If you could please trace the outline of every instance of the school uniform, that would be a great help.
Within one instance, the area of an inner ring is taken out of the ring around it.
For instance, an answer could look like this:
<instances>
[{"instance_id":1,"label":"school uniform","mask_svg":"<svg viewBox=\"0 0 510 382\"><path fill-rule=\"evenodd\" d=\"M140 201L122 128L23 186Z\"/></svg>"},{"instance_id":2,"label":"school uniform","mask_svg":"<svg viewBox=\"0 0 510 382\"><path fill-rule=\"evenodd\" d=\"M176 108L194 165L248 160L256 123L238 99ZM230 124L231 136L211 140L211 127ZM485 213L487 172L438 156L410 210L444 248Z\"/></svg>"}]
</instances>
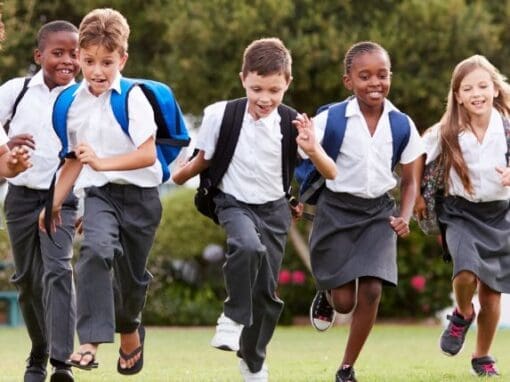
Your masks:
<instances>
[{"instance_id":1,"label":"school uniform","mask_svg":"<svg viewBox=\"0 0 510 382\"><path fill-rule=\"evenodd\" d=\"M259 371L262 367L266 353L266 348L271 338L283 308L283 303L276 294L278 276L282 261L288 232L291 222L291 212L284 192L282 178L282 134L280 128L280 116L276 110L266 117L254 120L246 108L239 137L232 160L218 187L220 192L215 198L216 210L220 224L227 233L227 251L224 269L225 284L228 296L224 303L224 313L227 317L244 326L240 339L240 348L238 354L246 363L252 372ZM227 101L221 101L205 108L203 121L197 139L197 148L203 150L205 159L210 160L214 154Z\"/></svg>"},{"instance_id":2,"label":"school uniform","mask_svg":"<svg viewBox=\"0 0 510 382\"><path fill-rule=\"evenodd\" d=\"M311 262L313 274L320 289L330 289L339 287L357 278L367 276L381 279L386 284L397 285L396 242L398 237L389 224L390 216L398 215L393 198L387 193L398 185L391 168L393 151L391 130L388 113L397 108L388 100L384 100L384 109L372 137L355 97L348 102L346 109L347 122L344 139L336 161L338 174L334 180L326 180L326 187L319 197L316 207L316 214L310 239ZM423 153L423 146L419 134L410 118L410 138L400 158L400 163L405 164L412 162ZM328 115L328 109L313 118L318 141L322 141Z\"/></svg>"},{"instance_id":3,"label":"school uniform","mask_svg":"<svg viewBox=\"0 0 510 382\"><path fill-rule=\"evenodd\" d=\"M461 150L473 188L473 193L469 194L464 188L458 174L454 168L450 169L448 193L438 215L439 221L446 225L446 242L453 259L453 277L462 271L470 271L493 290L504 293L510 293L510 243L508 239L510 232L510 188L501 185L500 176L495 170L495 166L506 167L507 144L502 117L497 110L493 108L489 124L481 144L472 132L467 130L459 133L458 137ZM427 154L427 163L437 158L440 153L440 140L439 129L435 128L424 136Z\"/></svg>"},{"instance_id":4,"label":"school uniform","mask_svg":"<svg viewBox=\"0 0 510 382\"><path fill-rule=\"evenodd\" d=\"M17 286L22 314L34 349L50 353L50 357L59 361L65 361L72 352L75 327L75 298L71 260L73 252L74 223L77 217L78 200L72 191L63 205L61 213L62 225L58 227L54 237L60 248L38 229L38 216L46 201L51 180L59 164L58 153L60 149L60 142L53 130L51 116L54 100L66 86L60 86L50 90L44 82L42 71L38 71L28 82L28 89L18 105L16 113L10 124L9 137L24 133L33 134L36 147L31 153L32 167L12 178L8 178L8 189L4 205L8 232L12 248L15 266L15 273L10 281ZM0 119L3 123L11 117L13 105L23 86L25 78L14 78L0 87Z\"/></svg>"},{"instance_id":5,"label":"school uniform","mask_svg":"<svg viewBox=\"0 0 510 382\"><path fill-rule=\"evenodd\" d=\"M114 341L114 332L130 333L136 330L141 321L141 315L151 277L146 268L147 259L160 221L162 209L158 189L162 175L161 165L157 160L153 165L136 170L97 172L85 164L74 186L78 192L84 191L84 235L79 258L76 264L77 306L77 329L80 343L101 343ZM130 152L155 135L156 129L152 108L140 89L135 87L128 96L129 126L129 137L116 121L110 105L111 92L120 92L120 73L113 82L110 89L97 97L91 94L85 79L76 91L76 98L69 109L67 122L68 136L71 148L78 143L85 142L91 146L99 157L109 157ZM111 274L113 268L113 281Z\"/></svg>"}]
</instances>

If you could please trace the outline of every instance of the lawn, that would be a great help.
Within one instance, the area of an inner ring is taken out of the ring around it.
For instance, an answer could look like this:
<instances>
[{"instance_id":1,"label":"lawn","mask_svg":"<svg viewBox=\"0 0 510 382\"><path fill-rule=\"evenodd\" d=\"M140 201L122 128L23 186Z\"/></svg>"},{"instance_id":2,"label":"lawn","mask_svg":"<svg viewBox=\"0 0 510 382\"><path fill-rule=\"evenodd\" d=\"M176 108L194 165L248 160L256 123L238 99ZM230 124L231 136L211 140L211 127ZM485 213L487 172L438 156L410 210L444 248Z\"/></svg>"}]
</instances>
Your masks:
<instances>
[{"instance_id":1,"label":"lawn","mask_svg":"<svg viewBox=\"0 0 510 382\"><path fill-rule=\"evenodd\" d=\"M238 363L233 353L219 351L210 347L208 343L213 333L213 328L171 328L149 327L147 333L144 370L137 376L127 378L116 374L117 344L103 344L98 354L99 369L89 372L79 370L75 371L76 381L107 381L186 382L190 381L205 382L211 381L224 382L241 380L238 370ZM480 380L470 375L469 361L475 338L475 330L470 330L464 352L454 358L446 357L439 352L437 343L441 330L440 326L398 325L380 324L375 327L356 366L359 382L468 381ZM268 361L271 382L293 382L334 381L334 374L341 357L347 334L347 326L337 326L324 333L318 333L308 326L278 327L268 352ZM28 348L28 339L24 328L13 328L0 327L0 382L21 381ZM510 381L510 329L503 329L498 331L493 351L503 376L502 381Z\"/></svg>"}]
</instances>

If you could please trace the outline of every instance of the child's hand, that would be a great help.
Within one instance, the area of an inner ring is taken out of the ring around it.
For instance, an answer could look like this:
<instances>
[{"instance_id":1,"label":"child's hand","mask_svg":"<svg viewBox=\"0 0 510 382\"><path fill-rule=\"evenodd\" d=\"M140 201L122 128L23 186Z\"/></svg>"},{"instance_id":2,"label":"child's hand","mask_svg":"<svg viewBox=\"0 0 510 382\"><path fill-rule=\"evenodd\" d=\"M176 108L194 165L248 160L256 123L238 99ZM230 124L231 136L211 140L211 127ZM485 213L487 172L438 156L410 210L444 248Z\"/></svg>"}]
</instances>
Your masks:
<instances>
[{"instance_id":1,"label":"child's hand","mask_svg":"<svg viewBox=\"0 0 510 382\"><path fill-rule=\"evenodd\" d=\"M61 212L60 214L61 208L54 205L53 209L51 221L51 230L53 233L56 232L56 227L62 224L61 216ZM46 229L44 222L45 218L45 208L43 208L39 215L38 222L39 229L43 232L47 234Z\"/></svg>"},{"instance_id":2,"label":"child's hand","mask_svg":"<svg viewBox=\"0 0 510 382\"><path fill-rule=\"evenodd\" d=\"M427 209L425 200L421 194L416 197L413 213L416 218L416 219L421 220L428 217Z\"/></svg>"},{"instance_id":3,"label":"child's hand","mask_svg":"<svg viewBox=\"0 0 510 382\"><path fill-rule=\"evenodd\" d=\"M27 147L17 146L10 151L5 155L8 155L6 164L8 169L16 175L33 166L30 160L30 154Z\"/></svg>"},{"instance_id":4,"label":"child's hand","mask_svg":"<svg viewBox=\"0 0 510 382\"><path fill-rule=\"evenodd\" d=\"M178 161L176 166L173 170L171 175L171 179L175 184L180 185L184 184L186 181L185 168L190 161L189 159L183 159Z\"/></svg>"},{"instance_id":5,"label":"child's hand","mask_svg":"<svg viewBox=\"0 0 510 382\"><path fill-rule=\"evenodd\" d=\"M502 186L510 186L510 167L501 167L497 166L495 169L500 175L500 181Z\"/></svg>"},{"instance_id":6,"label":"child's hand","mask_svg":"<svg viewBox=\"0 0 510 382\"><path fill-rule=\"evenodd\" d=\"M298 131L298 135L296 139L297 144L304 150L306 154L312 153L316 148L316 144L314 128L312 122L305 113L301 114L298 114L295 120L292 122Z\"/></svg>"},{"instance_id":7,"label":"child's hand","mask_svg":"<svg viewBox=\"0 0 510 382\"><path fill-rule=\"evenodd\" d=\"M14 147L19 146L25 146L33 150L35 149L35 142L33 136L30 134L20 134L12 137L10 139L7 143L7 145L11 151Z\"/></svg>"},{"instance_id":8,"label":"child's hand","mask_svg":"<svg viewBox=\"0 0 510 382\"><path fill-rule=\"evenodd\" d=\"M101 160L96 154L92 147L85 143L80 143L75 149L76 156L79 161L83 164L87 164L93 169L97 171L101 171Z\"/></svg>"},{"instance_id":9,"label":"child's hand","mask_svg":"<svg viewBox=\"0 0 510 382\"><path fill-rule=\"evenodd\" d=\"M82 234L83 232L83 216L80 216L75 222L74 226L77 234Z\"/></svg>"},{"instance_id":10,"label":"child's hand","mask_svg":"<svg viewBox=\"0 0 510 382\"><path fill-rule=\"evenodd\" d=\"M404 237L408 236L410 232L409 225L409 224L404 218L391 216L390 219L390 224L392 228L396 233L399 237Z\"/></svg>"},{"instance_id":11,"label":"child's hand","mask_svg":"<svg viewBox=\"0 0 510 382\"><path fill-rule=\"evenodd\" d=\"M304 208L304 204L300 202L294 197L292 196L289 200L289 204L291 209L292 217L296 220L300 218L303 214Z\"/></svg>"}]
</instances>

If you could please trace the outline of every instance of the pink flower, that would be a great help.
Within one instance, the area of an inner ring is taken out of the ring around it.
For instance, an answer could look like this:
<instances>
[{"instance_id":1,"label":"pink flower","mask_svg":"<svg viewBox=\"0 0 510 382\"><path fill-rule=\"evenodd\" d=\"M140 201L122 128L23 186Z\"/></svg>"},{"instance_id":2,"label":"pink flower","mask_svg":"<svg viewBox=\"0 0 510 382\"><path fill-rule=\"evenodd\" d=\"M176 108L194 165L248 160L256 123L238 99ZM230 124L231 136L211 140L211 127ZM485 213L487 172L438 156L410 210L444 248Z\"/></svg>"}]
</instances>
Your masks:
<instances>
[{"instance_id":1,"label":"pink flower","mask_svg":"<svg viewBox=\"0 0 510 382\"><path fill-rule=\"evenodd\" d=\"M292 282L293 284L302 285L304 284L306 280L306 276L304 272L299 270L297 270L292 272Z\"/></svg>"},{"instance_id":2,"label":"pink flower","mask_svg":"<svg viewBox=\"0 0 510 382\"><path fill-rule=\"evenodd\" d=\"M292 279L292 276L290 271L286 269L282 269L279 274L279 284L285 285L290 283Z\"/></svg>"},{"instance_id":3,"label":"pink flower","mask_svg":"<svg viewBox=\"0 0 510 382\"><path fill-rule=\"evenodd\" d=\"M424 291L426 286L426 278L422 275L416 275L411 278L410 283L411 287L420 293Z\"/></svg>"}]
</instances>

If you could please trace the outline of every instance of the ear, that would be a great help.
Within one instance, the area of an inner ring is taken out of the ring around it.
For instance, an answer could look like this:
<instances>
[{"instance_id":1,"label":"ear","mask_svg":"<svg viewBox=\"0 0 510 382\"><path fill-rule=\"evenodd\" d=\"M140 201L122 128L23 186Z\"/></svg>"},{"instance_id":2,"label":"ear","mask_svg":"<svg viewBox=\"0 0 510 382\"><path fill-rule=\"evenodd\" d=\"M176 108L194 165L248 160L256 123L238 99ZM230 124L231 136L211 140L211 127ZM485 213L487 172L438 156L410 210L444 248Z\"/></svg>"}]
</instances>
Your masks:
<instances>
[{"instance_id":1,"label":"ear","mask_svg":"<svg viewBox=\"0 0 510 382\"><path fill-rule=\"evenodd\" d=\"M244 80L245 80L245 79L243 75L243 72L239 72L239 75L243 88L247 89L246 88Z\"/></svg>"},{"instance_id":2,"label":"ear","mask_svg":"<svg viewBox=\"0 0 510 382\"><path fill-rule=\"evenodd\" d=\"M345 74L344 74L342 78L343 83L346 89L349 89L347 90L352 91L352 81L349 75Z\"/></svg>"},{"instance_id":3,"label":"ear","mask_svg":"<svg viewBox=\"0 0 510 382\"><path fill-rule=\"evenodd\" d=\"M123 56L122 55L119 67L120 71L122 71L128 59L128 54L126 51Z\"/></svg>"},{"instance_id":4,"label":"ear","mask_svg":"<svg viewBox=\"0 0 510 382\"><path fill-rule=\"evenodd\" d=\"M285 91L287 91L289 87L293 80L293 78L294 77L290 76L287 82L286 86Z\"/></svg>"},{"instance_id":5,"label":"ear","mask_svg":"<svg viewBox=\"0 0 510 382\"><path fill-rule=\"evenodd\" d=\"M34 60L37 65L41 65L41 59L42 53L37 47L34 51Z\"/></svg>"}]
</instances>

